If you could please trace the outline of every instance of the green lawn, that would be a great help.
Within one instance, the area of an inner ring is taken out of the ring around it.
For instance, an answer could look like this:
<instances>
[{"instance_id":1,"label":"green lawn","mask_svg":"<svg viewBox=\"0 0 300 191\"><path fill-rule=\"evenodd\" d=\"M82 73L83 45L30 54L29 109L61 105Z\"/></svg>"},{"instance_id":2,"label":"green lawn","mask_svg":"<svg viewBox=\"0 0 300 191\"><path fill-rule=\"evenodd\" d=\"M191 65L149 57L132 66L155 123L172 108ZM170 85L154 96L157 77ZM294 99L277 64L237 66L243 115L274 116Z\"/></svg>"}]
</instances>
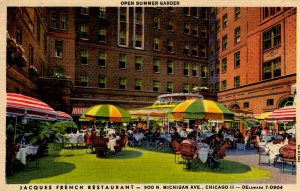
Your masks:
<instances>
[{"instance_id":1,"label":"green lawn","mask_svg":"<svg viewBox=\"0 0 300 191\"><path fill-rule=\"evenodd\" d=\"M183 170L183 165L174 163L174 155L171 153L164 153L127 147L124 155L112 155L108 158L98 158L93 154L87 154L85 149L77 149L72 150L66 149L59 151L51 151L49 155L40 159L40 169L36 170L18 172L13 176L7 178L7 184L38 183L100 183L227 183L244 182L250 180L264 179L269 178L270 172L238 163L229 161L225 161L225 165L224 169L213 170L201 164L197 170L192 172Z\"/></svg>"}]
</instances>

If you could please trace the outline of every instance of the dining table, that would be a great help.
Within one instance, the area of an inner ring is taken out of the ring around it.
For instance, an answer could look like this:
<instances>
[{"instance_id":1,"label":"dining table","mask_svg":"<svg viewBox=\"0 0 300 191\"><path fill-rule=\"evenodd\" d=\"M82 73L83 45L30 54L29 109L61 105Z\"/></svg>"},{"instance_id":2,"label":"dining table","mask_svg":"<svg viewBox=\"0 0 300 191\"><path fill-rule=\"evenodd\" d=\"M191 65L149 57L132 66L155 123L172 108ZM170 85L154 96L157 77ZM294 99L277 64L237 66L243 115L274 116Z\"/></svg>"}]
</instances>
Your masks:
<instances>
[{"instance_id":1,"label":"dining table","mask_svg":"<svg viewBox=\"0 0 300 191\"><path fill-rule=\"evenodd\" d=\"M25 146L20 147L18 152L16 154L16 159L18 159L22 164L26 165L26 159L28 155L36 155L38 150L38 146L29 145L25 145Z\"/></svg>"}]
</instances>

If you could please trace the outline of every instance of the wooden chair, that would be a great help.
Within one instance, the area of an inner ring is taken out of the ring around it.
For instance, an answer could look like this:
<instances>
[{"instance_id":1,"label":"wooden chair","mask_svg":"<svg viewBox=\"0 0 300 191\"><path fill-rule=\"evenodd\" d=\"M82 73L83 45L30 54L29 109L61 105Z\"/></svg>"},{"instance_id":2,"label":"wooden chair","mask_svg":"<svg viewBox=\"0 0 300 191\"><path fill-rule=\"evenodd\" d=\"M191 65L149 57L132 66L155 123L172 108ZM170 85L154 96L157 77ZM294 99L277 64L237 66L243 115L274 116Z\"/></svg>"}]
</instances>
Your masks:
<instances>
[{"instance_id":1,"label":"wooden chair","mask_svg":"<svg viewBox=\"0 0 300 191\"><path fill-rule=\"evenodd\" d=\"M294 174L294 171L296 167L296 145L286 145L282 147L281 147L279 151L280 154L279 155L282 162L281 171L283 174L285 171L285 164L290 163L292 166L292 172L290 173Z\"/></svg>"},{"instance_id":2,"label":"wooden chair","mask_svg":"<svg viewBox=\"0 0 300 191\"><path fill-rule=\"evenodd\" d=\"M37 150L36 154L31 154L26 156L26 165L25 169L28 170L34 170L39 169L39 159L40 157L48 155L48 145L46 141L45 141L39 145Z\"/></svg>"},{"instance_id":3,"label":"wooden chair","mask_svg":"<svg viewBox=\"0 0 300 191\"><path fill-rule=\"evenodd\" d=\"M171 144L172 150L174 154L175 160L175 164L177 164L177 160L176 160L178 157L178 163L180 162L179 159L180 159L179 156L181 155L180 152L180 143L175 139L173 139L170 144Z\"/></svg>"},{"instance_id":4,"label":"wooden chair","mask_svg":"<svg viewBox=\"0 0 300 191\"><path fill-rule=\"evenodd\" d=\"M181 157L183 160L183 165L185 165L186 165L186 168L184 168L184 166L183 167L184 169L192 169L194 168L195 156L197 149L195 147L188 143L181 143L179 149L180 147L180 153ZM188 166L191 165L190 167ZM190 162L192 163L189 163Z\"/></svg>"},{"instance_id":5,"label":"wooden chair","mask_svg":"<svg viewBox=\"0 0 300 191\"><path fill-rule=\"evenodd\" d=\"M224 162L223 160L226 155L227 150L228 146L228 143L226 139L221 146L213 152L213 154L209 156L210 158L211 156L212 160L217 161L219 164L218 168L219 167L224 168ZM215 168L215 166L211 163L209 165L211 168Z\"/></svg>"},{"instance_id":6,"label":"wooden chair","mask_svg":"<svg viewBox=\"0 0 300 191\"><path fill-rule=\"evenodd\" d=\"M94 137L93 142L93 144L95 148L96 152L96 156L99 157L108 157L108 145L107 147L108 140L106 138L100 137L96 136L98 137Z\"/></svg>"},{"instance_id":7,"label":"wooden chair","mask_svg":"<svg viewBox=\"0 0 300 191\"><path fill-rule=\"evenodd\" d=\"M128 142L128 136L124 136L124 137L117 141L117 145L113 148L115 148L115 152L117 153L121 153L122 150L124 154L125 153L125 149Z\"/></svg>"}]
</instances>

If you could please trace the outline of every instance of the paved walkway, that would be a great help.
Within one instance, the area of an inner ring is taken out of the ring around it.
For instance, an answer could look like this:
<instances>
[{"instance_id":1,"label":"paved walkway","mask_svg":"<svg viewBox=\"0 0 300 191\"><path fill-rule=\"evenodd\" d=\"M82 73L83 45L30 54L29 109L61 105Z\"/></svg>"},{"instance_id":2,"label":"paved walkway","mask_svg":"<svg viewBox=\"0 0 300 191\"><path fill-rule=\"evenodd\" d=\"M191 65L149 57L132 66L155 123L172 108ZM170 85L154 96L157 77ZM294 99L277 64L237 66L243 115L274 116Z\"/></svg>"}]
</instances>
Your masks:
<instances>
[{"instance_id":1,"label":"paved walkway","mask_svg":"<svg viewBox=\"0 0 300 191\"><path fill-rule=\"evenodd\" d=\"M271 163L271 166L263 165L259 165L258 162L258 155L256 150L255 149L251 150L246 150L230 149L227 151L227 155L225 159L225 160L229 160L238 162L251 166L266 170L271 172L271 178L267 179L251 181L246 183L268 184L295 184L296 182L296 176L298 175L293 175L289 172L281 173L280 168L281 164L277 164L275 168Z\"/></svg>"}]
</instances>

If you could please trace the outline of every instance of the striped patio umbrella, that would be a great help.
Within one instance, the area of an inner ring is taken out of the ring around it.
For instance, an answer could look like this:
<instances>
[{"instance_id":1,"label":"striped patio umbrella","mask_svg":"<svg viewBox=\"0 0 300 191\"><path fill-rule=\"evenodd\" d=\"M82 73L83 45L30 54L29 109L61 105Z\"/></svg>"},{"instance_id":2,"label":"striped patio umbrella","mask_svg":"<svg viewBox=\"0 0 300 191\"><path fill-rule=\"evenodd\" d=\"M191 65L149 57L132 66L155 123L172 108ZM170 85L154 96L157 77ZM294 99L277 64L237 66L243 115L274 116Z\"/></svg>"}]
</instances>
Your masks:
<instances>
[{"instance_id":1,"label":"striped patio umbrella","mask_svg":"<svg viewBox=\"0 0 300 191\"><path fill-rule=\"evenodd\" d=\"M49 121L53 121L57 119L57 114L55 110L47 104L38 99L27 96L21 94L11 93L7 93L6 116L22 116L29 117L33 119L45 120Z\"/></svg>"},{"instance_id":2,"label":"striped patio umbrella","mask_svg":"<svg viewBox=\"0 0 300 191\"><path fill-rule=\"evenodd\" d=\"M66 113L61 111L57 111L57 119L60 121L73 121L73 119L70 115Z\"/></svg>"},{"instance_id":3,"label":"striped patio umbrella","mask_svg":"<svg viewBox=\"0 0 300 191\"><path fill-rule=\"evenodd\" d=\"M266 118L267 121L274 122L284 122L295 121L296 119L296 107L292 106L286 106L288 107L283 107L278 109L274 111L273 112L272 114L267 117Z\"/></svg>"},{"instance_id":4,"label":"striped patio umbrella","mask_svg":"<svg viewBox=\"0 0 300 191\"><path fill-rule=\"evenodd\" d=\"M254 117L259 120L264 120L273 113L271 112L262 112L264 113L258 114Z\"/></svg>"},{"instance_id":5,"label":"striped patio umbrella","mask_svg":"<svg viewBox=\"0 0 300 191\"><path fill-rule=\"evenodd\" d=\"M219 103L209 100L188 100L179 104L171 111L171 115L176 119L196 119L217 120L233 120L234 115L235 114L223 105L223 104Z\"/></svg>"},{"instance_id":6,"label":"striped patio umbrella","mask_svg":"<svg viewBox=\"0 0 300 191\"><path fill-rule=\"evenodd\" d=\"M116 106L108 104L106 105L96 105L91 107L84 111L81 117L80 118L81 121L90 120L99 120L117 122L126 122L130 121L131 116L130 115L127 111L117 106Z\"/></svg>"}]
</instances>

